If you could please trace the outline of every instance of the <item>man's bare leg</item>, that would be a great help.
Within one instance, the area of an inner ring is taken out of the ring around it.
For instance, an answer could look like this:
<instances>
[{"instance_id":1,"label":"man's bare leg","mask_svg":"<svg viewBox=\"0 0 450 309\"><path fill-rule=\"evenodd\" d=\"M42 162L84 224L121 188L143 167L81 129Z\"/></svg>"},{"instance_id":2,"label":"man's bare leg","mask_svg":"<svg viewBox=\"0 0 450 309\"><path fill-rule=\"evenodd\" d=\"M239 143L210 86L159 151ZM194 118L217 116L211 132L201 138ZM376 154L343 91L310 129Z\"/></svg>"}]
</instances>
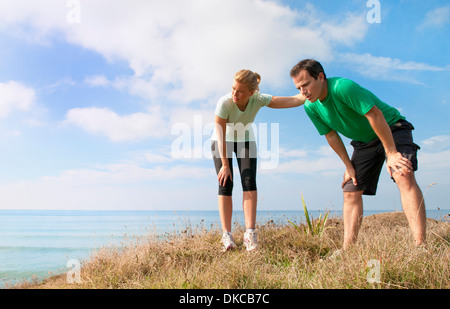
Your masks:
<instances>
[{"instance_id":1,"label":"man's bare leg","mask_svg":"<svg viewBox=\"0 0 450 309\"><path fill-rule=\"evenodd\" d=\"M363 213L363 206L362 195L363 191L358 191L356 192L344 192L344 203L343 207L344 227L344 233L343 250L347 249L350 245L356 242L358 234L360 228L362 223Z\"/></svg>"},{"instance_id":2,"label":"man's bare leg","mask_svg":"<svg viewBox=\"0 0 450 309\"><path fill-rule=\"evenodd\" d=\"M425 243L426 233L426 216L425 205L423 195L416 181L414 172L409 172L402 175L395 173L393 175L400 192L402 206L417 247Z\"/></svg>"}]
</instances>

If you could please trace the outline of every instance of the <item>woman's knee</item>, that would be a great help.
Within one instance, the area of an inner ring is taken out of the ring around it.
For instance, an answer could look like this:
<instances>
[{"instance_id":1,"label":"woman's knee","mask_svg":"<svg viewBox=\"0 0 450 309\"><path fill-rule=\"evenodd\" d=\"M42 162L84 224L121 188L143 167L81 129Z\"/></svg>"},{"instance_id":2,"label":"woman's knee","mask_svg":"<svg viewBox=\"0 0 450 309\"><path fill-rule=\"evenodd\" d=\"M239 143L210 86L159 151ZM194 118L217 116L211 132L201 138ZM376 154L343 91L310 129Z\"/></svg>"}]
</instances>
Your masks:
<instances>
[{"instance_id":1,"label":"woman's knee","mask_svg":"<svg viewBox=\"0 0 450 309\"><path fill-rule=\"evenodd\" d=\"M247 169L243 171L242 170L241 179L243 191L255 191L257 190L256 179L256 173L250 169Z\"/></svg>"}]
</instances>

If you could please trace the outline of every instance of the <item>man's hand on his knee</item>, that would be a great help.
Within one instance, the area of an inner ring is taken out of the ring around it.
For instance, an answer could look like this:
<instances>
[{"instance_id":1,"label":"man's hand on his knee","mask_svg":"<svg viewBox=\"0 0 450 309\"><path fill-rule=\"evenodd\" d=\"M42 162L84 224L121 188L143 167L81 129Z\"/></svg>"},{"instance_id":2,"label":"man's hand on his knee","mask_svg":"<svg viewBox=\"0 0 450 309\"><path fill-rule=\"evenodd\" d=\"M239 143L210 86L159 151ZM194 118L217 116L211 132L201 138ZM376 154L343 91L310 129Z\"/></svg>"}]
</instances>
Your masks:
<instances>
[{"instance_id":1,"label":"man's hand on his knee","mask_svg":"<svg viewBox=\"0 0 450 309\"><path fill-rule=\"evenodd\" d=\"M401 175L403 175L412 171L413 171L413 169L411 161L401 155L401 153L397 152L386 156L387 157L386 164L388 172L392 178L394 173L398 173Z\"/></svg>"}]
</instances>

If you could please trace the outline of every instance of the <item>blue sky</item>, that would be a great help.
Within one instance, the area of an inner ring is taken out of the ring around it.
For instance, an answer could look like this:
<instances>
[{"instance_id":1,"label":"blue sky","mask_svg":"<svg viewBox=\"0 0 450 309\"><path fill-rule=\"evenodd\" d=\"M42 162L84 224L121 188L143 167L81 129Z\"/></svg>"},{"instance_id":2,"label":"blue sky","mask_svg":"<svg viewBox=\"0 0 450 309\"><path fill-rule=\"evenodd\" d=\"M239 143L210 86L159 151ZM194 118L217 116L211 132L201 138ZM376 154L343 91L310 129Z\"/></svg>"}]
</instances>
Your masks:
<instances>
[{"instance_id":1,"label":"blue sky","mask_svg":"<svg viewBox=\"0 0 450 309\"><path fill-rule=\"evenodd\" d=\"M230 92L233 74L244 67L262 74L261 92L281 96L297 94L289 75L290 68L301 59L312 57L324 64L327 75L353 79L399 110L415 126L414 139L420 145L418 181L424 192L428 209L448 209L450 161L449 96L450 58L449 54L450 6L447 1L367 1L363 0L325 1L238 0L146 1L66 0L18 1L1 1L0 8L0 100L0 209L120 209L217 210L217 182L208 148L214 110L219 97ZM342 198L340 187L344 167L300 107L286 110L261 109L255 121L256 129L268 134L268 156L261 158L258 172L259 210L300 209L302 193L310 209L341 210ZM365 210L401 210L397 189L383 170L377 196L365 198ZM234 191L235 209L241 209L242 190L237 182Z\"/></svg>"}]
</instances>

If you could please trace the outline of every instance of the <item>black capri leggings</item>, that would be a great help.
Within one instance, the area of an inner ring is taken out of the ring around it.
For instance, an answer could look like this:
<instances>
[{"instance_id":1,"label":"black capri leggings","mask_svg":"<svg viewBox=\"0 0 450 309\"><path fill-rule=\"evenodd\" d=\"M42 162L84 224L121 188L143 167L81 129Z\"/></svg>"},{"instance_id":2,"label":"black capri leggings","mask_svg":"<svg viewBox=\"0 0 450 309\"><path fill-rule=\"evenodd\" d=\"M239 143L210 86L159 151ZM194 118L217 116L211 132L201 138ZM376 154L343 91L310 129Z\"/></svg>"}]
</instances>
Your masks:
<instances>
[{"instance_id":1,"label":"black capri leggings","mask_svg":"<svg viewBox=\"0 0 450 309\"><path fill-rule=\"evenodd\" d=\"M257 159L257 151L256 142L252 141L247 142L227 142L227 156L232 176L234 180L233 171L232 157L233 151L236 155L236 156L240 173L243 191L257 191L256 181ZM218 174L222 166L222 162L216 141L212 141L211 147L216 173ZM233 188L233 181L227 179L225 186L219 185L218 195L231 196Z\"/></svg>"}]
</instances>

